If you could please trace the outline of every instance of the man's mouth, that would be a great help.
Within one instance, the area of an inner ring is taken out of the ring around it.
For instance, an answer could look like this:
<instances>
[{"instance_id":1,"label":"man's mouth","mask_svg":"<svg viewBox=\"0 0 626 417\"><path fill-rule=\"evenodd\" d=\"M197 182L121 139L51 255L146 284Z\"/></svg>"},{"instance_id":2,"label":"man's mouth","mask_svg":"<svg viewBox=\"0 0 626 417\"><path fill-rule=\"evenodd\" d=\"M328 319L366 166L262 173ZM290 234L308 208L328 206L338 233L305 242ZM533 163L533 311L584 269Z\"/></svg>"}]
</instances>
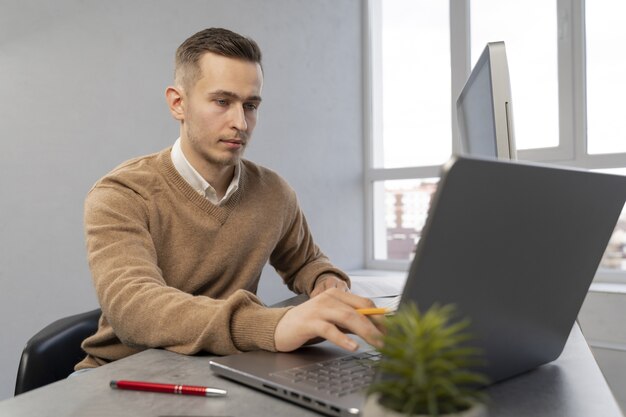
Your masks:
<instances>
[{"instance_id":1,"label":"man's mouth","mask_svg":"<svg viewBox=\"0 0 626 417\"><path fill-rule=\"evenodd\" d=\"M245 146L246 142L244 140L235 138L236 139L222 139L221 142L225 143L229 148L238 149L244 146Z\"/></svg>"}]
</instances>

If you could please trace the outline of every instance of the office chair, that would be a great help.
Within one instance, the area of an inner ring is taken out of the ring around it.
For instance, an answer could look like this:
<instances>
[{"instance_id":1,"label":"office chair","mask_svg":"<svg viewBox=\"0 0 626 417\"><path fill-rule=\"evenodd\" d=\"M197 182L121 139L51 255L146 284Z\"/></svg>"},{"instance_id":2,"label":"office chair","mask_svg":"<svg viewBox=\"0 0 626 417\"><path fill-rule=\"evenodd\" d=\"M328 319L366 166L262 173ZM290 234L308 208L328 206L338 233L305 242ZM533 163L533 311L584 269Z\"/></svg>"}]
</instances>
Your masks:
<instances>
[{"instance_id":1,"label":"office chair","mask_svg":"<svg viewBox=\"0 0 626 417\"><path fill-rule=\"evenodd\" d=\"M85 338L95 333L101 313L100 309L91 311L63 318L52 323L41 330L28 341L22 353L16 379L15 396L65 378L74 371L74 365L84 358L85 354L80 345Z\"/></svg>"}]
</instances>

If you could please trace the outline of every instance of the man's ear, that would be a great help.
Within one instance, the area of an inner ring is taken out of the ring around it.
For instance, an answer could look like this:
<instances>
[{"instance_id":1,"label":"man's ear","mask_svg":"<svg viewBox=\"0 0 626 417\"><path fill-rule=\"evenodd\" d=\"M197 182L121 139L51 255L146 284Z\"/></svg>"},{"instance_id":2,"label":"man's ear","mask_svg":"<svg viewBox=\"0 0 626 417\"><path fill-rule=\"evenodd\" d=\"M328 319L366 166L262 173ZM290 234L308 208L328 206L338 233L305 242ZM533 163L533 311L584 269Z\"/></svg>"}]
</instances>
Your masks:
<instances>
[{"instance_id":1,"label":"man's ear","mask_svg":"<svg viewBox=\"0 0 626 417\"><path fill-rule=\"evenodd\" d=\"M169 108L172 115L176 120L183 121L184 119L184 98L182 88L172 86L168 86L165 92L166 100Z\"/></svg>"}]
</instances>

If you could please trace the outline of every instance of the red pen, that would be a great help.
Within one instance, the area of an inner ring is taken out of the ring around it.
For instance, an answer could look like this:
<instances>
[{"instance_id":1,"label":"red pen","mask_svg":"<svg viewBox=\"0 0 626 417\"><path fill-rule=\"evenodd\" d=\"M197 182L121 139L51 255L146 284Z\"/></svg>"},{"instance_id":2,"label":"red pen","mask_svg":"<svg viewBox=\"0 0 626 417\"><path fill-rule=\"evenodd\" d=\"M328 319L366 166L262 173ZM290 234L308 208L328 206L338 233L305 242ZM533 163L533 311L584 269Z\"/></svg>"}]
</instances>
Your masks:
<instances>
[{"instance_id":1,"label":"red pen","mask_svg":"<svg viewBox=\"0 0 626 417\"><path fill-rule=\"evenodd\" d=\"M129 390L133 390L153 392L168 393L183 395L191 395L212 397L213 396L227 396L227 391L222 389L199 386L181 385L147 382L123 380L112 380L110 383L111 388Z\"/></svg>"}]
</instances>

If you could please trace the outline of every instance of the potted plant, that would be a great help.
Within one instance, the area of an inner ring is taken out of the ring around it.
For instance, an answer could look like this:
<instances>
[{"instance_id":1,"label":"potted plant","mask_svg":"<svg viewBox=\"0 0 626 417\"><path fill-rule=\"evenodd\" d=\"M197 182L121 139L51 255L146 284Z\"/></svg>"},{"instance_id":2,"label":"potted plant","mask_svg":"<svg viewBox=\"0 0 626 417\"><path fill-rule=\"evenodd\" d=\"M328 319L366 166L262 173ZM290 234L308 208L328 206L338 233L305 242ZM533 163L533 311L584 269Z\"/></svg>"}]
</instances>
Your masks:
<instances>
[{"instance_id":1,"label":"potted plant","mask_svg":"<svg viewBox=\"0 0 626 417\"><path fill-rule=\"evenodd\" d=\"M385 318L386 333L383 337L383 346L377 350L382 354L377 364L379 376L368 390L368 398L364 411L365 417L418 416L454 416L473 417L486 415L485 394L480 387L488 382L485 376L472 369L484 363L481 350L467 345L472 336L466 331L470 320L453 321L455 309L453 305L440 306L436 304L422 314L413 303L402 306L395 314Z\"/></svg>"}]
</instances>

